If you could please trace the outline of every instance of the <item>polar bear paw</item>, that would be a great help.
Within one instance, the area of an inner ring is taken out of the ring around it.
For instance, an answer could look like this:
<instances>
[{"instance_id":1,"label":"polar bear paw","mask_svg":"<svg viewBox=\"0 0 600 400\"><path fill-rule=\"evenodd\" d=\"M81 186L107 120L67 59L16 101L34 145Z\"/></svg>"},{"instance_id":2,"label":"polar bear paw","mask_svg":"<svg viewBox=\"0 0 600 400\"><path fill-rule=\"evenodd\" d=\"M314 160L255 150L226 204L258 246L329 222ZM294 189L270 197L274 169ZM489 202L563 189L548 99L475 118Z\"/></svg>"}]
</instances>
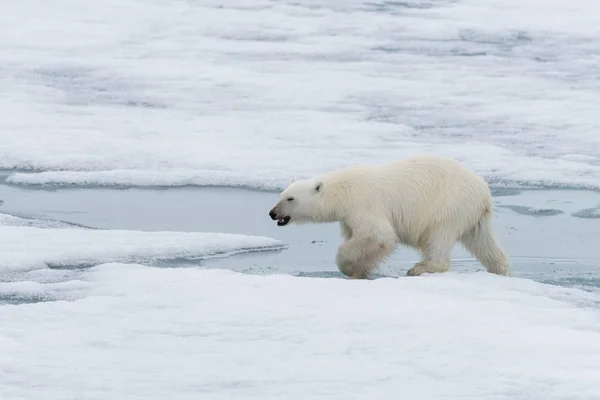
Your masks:
<instances>
[{"instance_id":1,"label":"polar bear paw","mask_svg":"<svg viewBox=\"0 0 600 400\"><path fill-rule=\"evenodd\" d=\"M449 271L449 266L446 266L439 264L427 261L421 261L413 266L412 268L407 271L407 276L418 276L424 273L440 273Z\"/></svg>"}]
</instances>

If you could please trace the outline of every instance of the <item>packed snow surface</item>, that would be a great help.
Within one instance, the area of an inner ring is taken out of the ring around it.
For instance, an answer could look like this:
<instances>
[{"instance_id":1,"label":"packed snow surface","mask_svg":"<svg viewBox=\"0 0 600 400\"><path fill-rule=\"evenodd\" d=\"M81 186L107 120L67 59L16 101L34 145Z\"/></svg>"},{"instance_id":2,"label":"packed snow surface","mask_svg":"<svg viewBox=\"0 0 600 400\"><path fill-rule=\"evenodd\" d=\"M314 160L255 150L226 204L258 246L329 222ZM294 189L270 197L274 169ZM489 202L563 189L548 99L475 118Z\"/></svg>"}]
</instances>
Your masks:
<instances>
[{"instance_id":1,"label":"packed snow surface","mask_svg":"<svg viewBox=\"0 0 600 400\"><path fill-rule=\"evenodd\" d=\"M79 298L85 295L89 284L81 274L81 269L99 264L118 261L151 264L173 260L193 260L197 263L204 259L229 256L238 253L281 249L285 245L276 239L235 234L218 233L168 232L153 232L87 229L59 222L20 218L0 213L0 306L6 300L19 302Z\"/></svg>"},{"instance_id":2,"label":"packed snow surface","mask_svg":"<svg viewBox=\"0 0 600 400\"><path fill-rule=\"evenodd\" d=\"M41 268L51 265L56 267L77 266L86 266L115 261L135 262L182 258L188 259L224 256L242 252L282 248L283 244L276 239L235 234L182 232L151 232L116 230L103 230L72 228L46 228L2 225L2 220L11 221L0 213L0 272L4 270L25 270ZM22 224L23 219L15 219L16 224Z\"/></svg>"},{"instance_id":3,"label":"packed snow surface","mask_svg":"<svg viewBox=\"0 0 600 400\"><path fill-rule=\"evenodd\" d=\"M129 0L90 2L24 0L1 2L0 15L0 167L32 170L34 174L16 173L8 181L27 184L174 185L237 185L281 189L293 178L355 163L383 162L422 152L433 152L458 158L494 183L506 185L547 185L600 187L600 68L600 2L593 0L421 0L365 2L353 0L215 1L186 2Z\"/></svg>"},{"instance_id":4,"label":"packed snow surface","mask_svg":"<svg viewBox=\"0 0 600 400\"><path fill-rule=\"evenodd\" d=\"M349 164L384 162L426 151L456 157L498 186L545 185L600 188L600 2L591 0L427 0L385 1L330 0L178 1L113 0L90 2L24 0L0 2L0 169L10 170L7 182L18 184L133 185L218 185L282 188L293 179ZM597 400L600 389L600 294L482 273L440 275L367 281L270 275L256 276L199 268L158 268L158 261L228 256L240 252L282 248L279 240L228 233L144 232L128 230L101 230L60 221L38 220L0 214L0 399L82 399L358 399Z\"/></svg>"},{"instance_id":5,"label":"packed snow surface","mask_svg":"<svg viewBox=\"0 0 600 400\"><path fill-rule=\"evenodd\" d=\"M414 400L462 399L501 400L525 399L546 400L596 400L599 392L600 324L597 308L590 308L599 298L581 291L549 286L519 279L502 278L485 273L462 276L450 273L438 276L360 281L248 275L220 270L164 269L111 263L90 269L88 278L95 285L89 297L75 302L52 302L0 307L0 372L0 395L3 399L30 398L57 399L214 399L386 399L398 397Z\"/></svg>"}]
</instances>

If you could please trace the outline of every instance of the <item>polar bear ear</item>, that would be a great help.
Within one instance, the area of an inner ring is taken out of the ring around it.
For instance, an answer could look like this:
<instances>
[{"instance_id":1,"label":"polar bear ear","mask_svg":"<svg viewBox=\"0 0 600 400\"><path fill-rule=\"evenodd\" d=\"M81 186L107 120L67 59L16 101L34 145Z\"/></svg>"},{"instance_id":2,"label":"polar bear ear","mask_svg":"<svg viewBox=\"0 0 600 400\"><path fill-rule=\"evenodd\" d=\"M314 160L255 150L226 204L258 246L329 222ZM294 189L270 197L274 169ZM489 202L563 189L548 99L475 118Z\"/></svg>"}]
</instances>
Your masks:
<instances>
[{"instance_id":1,"label":"polar bear ear","mask_svg":"<svg viewBox=\"0 0 600 400\"><path fill-rule=\"evenodd\" d=\"M317 181L314 187L314 192L318 193L322 191L323 187L323 182L319 181L318 183Z\"/></svg>"}]
</instances>

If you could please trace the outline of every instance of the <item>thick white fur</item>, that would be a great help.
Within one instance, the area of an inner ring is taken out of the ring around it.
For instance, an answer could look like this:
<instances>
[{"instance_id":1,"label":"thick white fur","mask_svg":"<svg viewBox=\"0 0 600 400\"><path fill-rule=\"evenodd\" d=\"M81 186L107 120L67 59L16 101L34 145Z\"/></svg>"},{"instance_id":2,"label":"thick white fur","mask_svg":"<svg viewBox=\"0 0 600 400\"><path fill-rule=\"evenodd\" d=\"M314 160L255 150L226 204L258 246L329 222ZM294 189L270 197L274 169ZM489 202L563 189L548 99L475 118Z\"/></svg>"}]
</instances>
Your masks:
<instances>
[{"instance_id":1,"label":"thick white fur","mask_svg":"<svg viewBox=\"0 0 600 400\"><path fill-rule=\"evenodd\" d=\"M451 250L458 241L485 266L488 272L502 275L507 272L508 259L493 231L491 221L492 212L491 195L487 184L483 179L454 160L449 158L424 155L381 165L358 165L322 174L306 180L295 181L280 194L280 200L272 210L279 218L290 217L290 223L319 222L339 222L344 240L337 251L336 262L340 271L347 276L358 278L367 278L383 259L389 255L399 243L418 249L422 255L422 260L410 269L406 275L414 275L448 271L450 266Z\"/></svg>"}]
</instances>

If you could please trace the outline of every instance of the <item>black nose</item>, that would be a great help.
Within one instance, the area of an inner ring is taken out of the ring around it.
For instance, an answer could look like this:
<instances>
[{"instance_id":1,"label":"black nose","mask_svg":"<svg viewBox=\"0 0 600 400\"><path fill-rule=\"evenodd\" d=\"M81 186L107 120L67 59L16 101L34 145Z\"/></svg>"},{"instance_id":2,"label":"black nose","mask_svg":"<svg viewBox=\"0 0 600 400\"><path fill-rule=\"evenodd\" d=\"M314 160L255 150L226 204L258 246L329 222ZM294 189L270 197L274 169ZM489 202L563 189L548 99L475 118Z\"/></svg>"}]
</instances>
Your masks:
<instances>
[{"instance_id":1,"label":"black nose","mask_svg":"<svg viewBox=\"0 0 600 400\"><path fill-rule=\"evenodd\" d=\"M273 208L271 211L270 209L269 215L272 219L273 220L277 219L277 214Z\"/></svg>"}]
</instances>

